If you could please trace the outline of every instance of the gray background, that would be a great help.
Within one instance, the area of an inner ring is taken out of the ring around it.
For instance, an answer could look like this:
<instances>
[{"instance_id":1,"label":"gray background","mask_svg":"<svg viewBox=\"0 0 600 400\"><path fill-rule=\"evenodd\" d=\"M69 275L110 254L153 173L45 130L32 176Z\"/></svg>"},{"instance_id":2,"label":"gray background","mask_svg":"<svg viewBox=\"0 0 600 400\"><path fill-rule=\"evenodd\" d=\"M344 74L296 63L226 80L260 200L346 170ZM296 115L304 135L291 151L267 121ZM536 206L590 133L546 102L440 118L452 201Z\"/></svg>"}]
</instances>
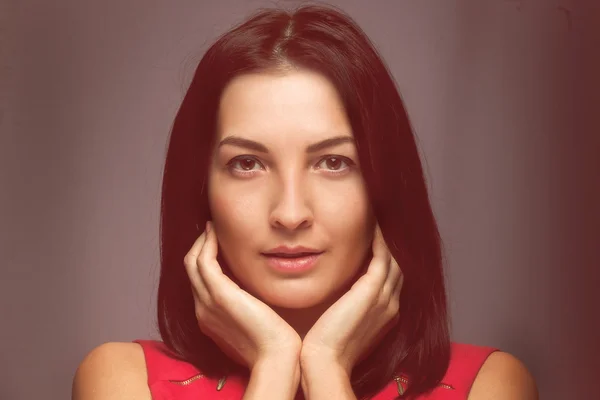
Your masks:
<instances>
[{"instance_id":1,"label":"gray background","mask_svg":"<svg viewBox=\"0 0 600 400\"><path fill-rule=\"evenodd\" d=\"M599 206L598 173L600 82L600 1L517 0L440 0L348 1L331 1L351 14L373 39L395 75L413 121L426 162L432 200L445 244L454 340L500 347L523 360L537 379L542 399L598 399L599 353L598 326ZM84 355L99 343L158 337L154 328L155 295L158 279L158 226L161 173L168 132L197 62L211 40L259 6L274 4L266 1L134 0L0 0L0 399L69 398L73 373Z\"/></svg>"}]
</instances>

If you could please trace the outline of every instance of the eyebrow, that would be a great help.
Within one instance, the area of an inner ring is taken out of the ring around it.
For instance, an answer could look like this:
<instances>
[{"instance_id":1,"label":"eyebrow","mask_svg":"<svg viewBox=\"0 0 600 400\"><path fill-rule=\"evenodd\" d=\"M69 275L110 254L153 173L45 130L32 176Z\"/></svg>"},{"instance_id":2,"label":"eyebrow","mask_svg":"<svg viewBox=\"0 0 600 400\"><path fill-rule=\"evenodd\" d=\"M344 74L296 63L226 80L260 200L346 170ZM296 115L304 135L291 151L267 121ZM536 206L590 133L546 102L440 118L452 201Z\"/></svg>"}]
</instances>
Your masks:
<instances>
[{"instance_id":1,"label":"eyebrow","mask_svg":"<svg viewBox=\"0 0 600 400\"><path fill-rule=\"evenodd\" d=\"M248 139L237 136L228 136L221 141L216 148L219 148L225 145L229 145L241 147L263 153L269 153L269 149L261 143ZM310 145L306 148L306 153L313 153L345 143L350 143L355 144L354 138L351 136L346 135L342 136L339 136L326 139Z\"/></svg>"}]
</instances>

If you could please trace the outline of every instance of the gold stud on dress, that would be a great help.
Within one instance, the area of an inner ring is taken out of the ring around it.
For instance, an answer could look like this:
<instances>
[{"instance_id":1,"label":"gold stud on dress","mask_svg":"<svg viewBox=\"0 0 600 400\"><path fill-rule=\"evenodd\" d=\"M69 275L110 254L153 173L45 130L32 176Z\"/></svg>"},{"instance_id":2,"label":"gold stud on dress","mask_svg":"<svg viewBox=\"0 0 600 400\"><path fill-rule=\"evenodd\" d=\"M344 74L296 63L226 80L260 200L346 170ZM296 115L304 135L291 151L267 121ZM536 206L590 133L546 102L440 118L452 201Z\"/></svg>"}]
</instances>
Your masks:
<instances>
[{"instance_id":1,"label":"gold stud on dress","mask_svg":"<svg viewBox=\"0 0 600 400\"><path fill-rule=\"evenodd\" d=\"M404 389L401 383L402 379L403 378L397 377L393 379L396 381L397 385L397 390L400 395L404 394Z\"/></svg>"},{"instance_id":2,"label":"gold stud on dress","mask_svg":"<svg viewBox=\"0 0 600 400\"><path fill-rule=\"evenodd\" d=\"M218 384L216 388L217 391L221 391L224 386L227 379L227 376L223 376L218 382Z\"/></svg>"}]
</instances>

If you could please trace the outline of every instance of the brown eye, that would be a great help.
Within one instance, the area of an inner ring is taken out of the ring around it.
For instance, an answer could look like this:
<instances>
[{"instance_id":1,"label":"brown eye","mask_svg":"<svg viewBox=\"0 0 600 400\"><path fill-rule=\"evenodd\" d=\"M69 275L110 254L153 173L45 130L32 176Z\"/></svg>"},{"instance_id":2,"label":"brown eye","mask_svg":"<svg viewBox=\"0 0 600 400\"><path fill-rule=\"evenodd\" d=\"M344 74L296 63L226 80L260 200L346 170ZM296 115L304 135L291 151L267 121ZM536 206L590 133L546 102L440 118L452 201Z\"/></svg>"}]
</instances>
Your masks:
<instances>
[{"instance_id":1,"label":"brown eye","mask_svg":"<svg viewBox=\"0 0 600 400\"><path fill-rule=\"evenodd\" d=\"M345 157L335 156L328 156L324 158L319 162L319 168L328 171L332 173L339 172L343 172L349 169L351 164L353 164L350 160Z\"/></svg>"},{"instance_id":2,"label":"brown eye","mask_svg":"<svg viewBox=\"0 0 600 400\"><path fill-rule=\"evenodd\" d=\"M253 174L258 172L264 168L258 160L253 157L245 156L240 156L235 158L234 158L227 163L228 168L232 173L240 175L245 174Z\"/></svg>"},{"instance_id":3,"label":"brown eye","mask_svg":"<svg viewBox=\"0 0 600 400\"><path fill-rule=\"evenodd\" d=\"M333 157L329 157L331 158L325 159L327 168L334 170L338 170L342 164L343 161L339 158Z\"/></svg>"},{"instance_id":4,"label":"brown eye","mask_svg":"<svg viewBox=\"0 0 600 400\"><path fill-rule=\"evenodd\" d=\"M256 162L255 160L247 158L248 159L242 159L238 160L241 169L248 171L254 169L251 167L255 166Z\"/></svg>"}]
</instances>

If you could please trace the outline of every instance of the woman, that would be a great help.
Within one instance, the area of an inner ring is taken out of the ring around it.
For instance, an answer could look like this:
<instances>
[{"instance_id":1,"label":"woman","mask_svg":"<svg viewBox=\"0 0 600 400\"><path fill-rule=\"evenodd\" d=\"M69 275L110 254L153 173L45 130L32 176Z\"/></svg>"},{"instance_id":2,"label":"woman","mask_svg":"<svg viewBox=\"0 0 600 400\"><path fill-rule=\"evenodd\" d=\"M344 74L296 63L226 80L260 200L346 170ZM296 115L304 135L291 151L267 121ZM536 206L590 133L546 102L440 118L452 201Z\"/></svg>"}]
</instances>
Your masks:
<instances>
[{"instance_id":1,"label":"woman","mask_svg":"<svg viewBox=\"0 0 600 400\"><path fill-rule=\"evenodd\" d=\"M393 79L362 30L348 17L333 8L304 6L291 13L279 10L263 10L221 37L204 55L174 122L164 171L161 230L162 267L158 296L158 320L162 341L139 340L132 343L107 343L93 350L83 361L76 374L73 387L74 399L320 399L391 398L444 399L537 399L531 375L517 359L496 349L450 343L440 241L411 127Z\"/></svg>"}]
</instances>

